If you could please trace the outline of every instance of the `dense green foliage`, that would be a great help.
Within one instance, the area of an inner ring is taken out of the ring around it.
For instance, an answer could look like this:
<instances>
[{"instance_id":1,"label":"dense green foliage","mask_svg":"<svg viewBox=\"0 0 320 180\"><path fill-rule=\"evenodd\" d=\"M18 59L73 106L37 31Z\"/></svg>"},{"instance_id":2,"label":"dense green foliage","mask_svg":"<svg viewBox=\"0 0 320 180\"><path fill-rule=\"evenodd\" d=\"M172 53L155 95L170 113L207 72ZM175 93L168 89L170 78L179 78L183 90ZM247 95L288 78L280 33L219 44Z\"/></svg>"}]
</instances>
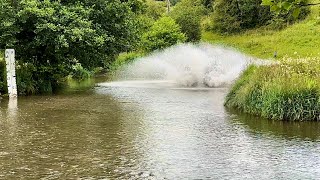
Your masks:
<instances>
[{"instance_id":1,"label":"dense green foliage","mask_svg":"<svg viewBox=\"0 0 320 180\"><path fill-rule=\"evenodd\" d=\"M266 24L267 21L271 19L271 15L267 7L260 6L261 0L245 0L241 1L235 0L216 0L214 7L214 13L212 14L213 24L213 29L218 32L223 33L233 33L238 32L242 30L260 26Z\"/></svg>"},{"instance_id":2,"label":"dense green foliage","mask_svg":"<svg viewBox=\"0 0 320 180\"><path fill-rule=\"evenodd\" d=\"M6 76L5 71L6 73L5 69L5 65L6 66L5 62L0 58L0 94L4 94L6 91ZM1 52L0 54L1 56Z\"/></svg>"},{"instance_id":3,"label":"dense green foliage","mask_svg":"<svg viewBox=\"0 0 320 180\"><path fill-rule=\"evenodd\" d=\"M284 13L288 13L294 17L292 18L298 18L301 12L302 11L304 10L303 7L316 5L320 5L320 3L309 3L309 1L307 0L262 0L262 1L261 5L268 6L270 7L270 11L274 12L277 14Z\"/></svg>"},{"instance_id":4,"label":"dense green foliage","mask_svg":"<svg viewBox=\"0 0 320 180\"><path fill-rule=\"evenodd\" d=\"M154 19L155 20L159 19L159 18L165 14L166 10L166 3L164 2L151 0L147 0L146 3L147 7L146 10L145 15Z\"/></svg>"},{"instance_id":5,"label":"dense green foliage","mask_svg":"<svg viewBox=\"0 0 320 180\"><path fill-rule=\"evenodd\" d=\"M131 1L123 2L115 0L111 1L102 1L98 0L86 1L58 1L22 0L18 1L0 0L0 17L1 21L0 34L0 49L12 47L16 50L17 59L23 70L17 70L18 76L21 76L18 86L19 92L32 92L25 89L26 80L21 73L28 71L33 84L35 84L35 92L49 92L54 90L64 82L64 78L71 72L73 66L79 63L86 69L92 69L98 66L106 66L118 53L135 47L139 38L139 28L137 25L136 14L140 13L140 1Z\"/></svg>"},{"instance_id":6,"label":"dense green foliage","mask_svg":"<svg viewBox=\"0 0 320 180\"><path fill-rule=\"evenodd\" d=\"M149 31L143 35L142 40L143 47L146 52L150 52L156 50L163 49L179 43L185 42L186 39L184 34L182 33L181 32L180 28L171 17L163 17L161 18L155 22Z\"/></svg>"},{"instance_id":7,"label":"dense green foliage","mask_svg":"<svg viewBox=\"0 0 320 180\"><path fill-rule=\"evenodd\" d=\"M182 0L178 3L177 3L173 10L170 13L170 17L172 17L181 28L181 31L186 34L187 40L187 41L191 42L195 42L200 40L201 38L201 28L200 24L202 16L204 15L205 9L203 5L202 5L200 1L188 0Z\"/></svg>"},{"instance_id":8,"label":"dense green foliage","mask_svg":"<svg viewBox=\"0 0 320 180\"><path fill-rule=\"evenodd\" d=\"M245 0L241 1L235 0L215 0L214 10L212 14L213 27L213 31L225 34L228 33L237 33L241 31L259 27L269 25L275 29L279 29L283 28L286 24L294 22L297 19L292 16L294 9L288 9L288 12L275 12L267 6L261 6L261 0ZM302 7L298 10L302 13L297 14L297 18L301 19L305 18L309 11L307 7Z\"/></svg>"},{"instance_id":9,"label":"dense green foliage","mask_svg":"<svg viewBox=\"0 0 320 180\"><path fill-rule=\"evenodd\" d=\"M300 59L298 60L286 59L282 63L265 66L260 67L252 66L246 70L230 91L226 98L225 106L236 108L248 113L259 115L267 118L279 120L306 121L320 121L320 62L319 58Z\"/></svg>"},{"instance_id":10,"label":"dense green foliage","mask_svg":"<svg viewBox=\"0 0 320 180\"><path fill-rule=\"evenodd\" d=\"M73 65L71 75L72 78L76 80L80 81L90 78L92 76L91 72L84 68L82 66L80 63L75 63L77 64Z\"/></svg>"}]
</instances>

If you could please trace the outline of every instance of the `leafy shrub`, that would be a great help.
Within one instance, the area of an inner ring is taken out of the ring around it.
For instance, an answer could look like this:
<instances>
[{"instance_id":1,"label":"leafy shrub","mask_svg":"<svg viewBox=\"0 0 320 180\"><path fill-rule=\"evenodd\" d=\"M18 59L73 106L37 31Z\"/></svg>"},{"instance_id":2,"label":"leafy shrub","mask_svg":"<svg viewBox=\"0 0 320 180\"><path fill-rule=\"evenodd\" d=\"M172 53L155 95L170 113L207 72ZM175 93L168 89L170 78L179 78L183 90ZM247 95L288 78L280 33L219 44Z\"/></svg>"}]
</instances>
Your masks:
<instances>
[{"instance_id":1,"label":"leafy shrub","mask_svg":"<svg viewBox=\"0 0 320 180\"><path fill-rule=\"evenodd\" d=\"M216 0L214 3L214 10L212 14L213 30L220 33L224 34L231 33L237 33L241 31L258 27L268 25L273 29L280 29L284 27L288 24L295 22L297 20L304 19L309 12L309 8L307 7L300 8L301 12L298 19L294 18L292 14L293 9L286 13L282 12L270 12L270 8L266 6L261 5L262 0L241 0L243 1L235 0Z\"/></svg>"},{"instance_id":2,"label":"leafy shrub","mask_svg":"<svg viewBox=\"0 0 320 180\"><path fill-rule=\"evenodd\" d=\"M288 12L279 12L279 14L273 14L272 19L271 19L266 23L268 28L272 30L278 30L282 29L286 27L290 24L294 23L295 21L302 20L306 18L310 11L311 10L307 7L302 7L301 6L299 15L295 18L292 16L293 10L293 9Z\"/></svg>"},{"instance_id":3,"label":"leafy shrub","mask_svg":"<svg viewBox=\"0 0 320 180\"><path fill-rule=\"evenodd\" d=\"M91 77L91 72L84 68L82 66L80 63L76 63L76 64L72 66L72 72L71 74L72 78L78 81L81 81L87 79Z\"/></svg>"},{"instance_id":4,"label":"leafy shrub","mask_svg":"<svg viewBox=\"0 0 320 180\"><path fill-rule=\"evenodd\" d=\"M155 20L156 20L163 16L164 13L165 15L166 9L166 3L161 1L149 0L147 0L146 3L147 6L146 9L145 15L154 19Z\"/></svg>"},{"instance_id":5,"label":"leafy shrub","mask_svg":"<svg viewBox=\"0 0 320 180\"><path fill-rule=\"evenodd\" d=\"M21 95L29 95L34 94L40 89L40 85L37 85L37 83L33 76L34 72L35 74L36 68L30 63L18 63L16 67L17 86L18 92ZM42 89L44 89L43 87Z\"/></svg>"},{"instance_id":6,"label":"leafy shrub","mask_svg":"<svg viewBox=\"0 0 320 180\"><path fill-rule=\"evenodd\" d=\"M209 15L207 16L202 17L201 25L201 29L205 31L212 31L213 29L212 25L213 27L211 15Z\"/></svg>"},{"instance_id":7,"label":"leafy shrub","mask_svg":"<svg viewBox=\"0 0 320 180\"><path fill-rule=\"evenodd\" d=\"M143 49L147 52L149 52L160 49L164 49L165 48L176 44L179 43L185 42L186 39L184 34L181 32L180 28L172 18L168 17L163 17L154 23L149 32L145 33L142 38Z\"/></svg>"},{"instance_id":8,"label":"leafy shrub","mask_svg":"<svg viewBox=\"0 0 320 180\"><path fill-rule=\"evenodd\" d=\"M282 63L269 66L258 67L254 66L249 67L242 75L238 81L234 85L226 97L225 106L236 108L248 113L259 115L267 118L279 120L306 121L320 121L320 60L315 58L295 60L287 59Z\"/></svg>"},{"instance_id":9,"label":"leafy shrub","mask_svg":"<svg viewBox=\"0 0 320 180\"><path fill-rule=\"evenodd\" d=\"M271 15L268 8L260 5L262 0L245 0L241 1L235 0L216 0L214 6L214 10L212 15L213 23L213 29L220 33L235 33L245 29L248 29L260 26L266 24L267 21L271 19Z\"/></svg>"},{"instance_id":10,"label":"leafy shrub","mask_svg":"<svg viewBox=\"0 0 320 180\"><path fill-rule=\"evenodd\" d=\"M181 29L182 32L185 33L186 37L187 37L187 41L192 42L196 42L200 40L201 38L201 25L200 27L201 18L204 14L205 10L204 6L199 2L201 1L186 0L182 0L176 4L174 8L170 13L170 17L172 17L176 22L176 23L180 25Z\"/></svg>"}]
</instances>

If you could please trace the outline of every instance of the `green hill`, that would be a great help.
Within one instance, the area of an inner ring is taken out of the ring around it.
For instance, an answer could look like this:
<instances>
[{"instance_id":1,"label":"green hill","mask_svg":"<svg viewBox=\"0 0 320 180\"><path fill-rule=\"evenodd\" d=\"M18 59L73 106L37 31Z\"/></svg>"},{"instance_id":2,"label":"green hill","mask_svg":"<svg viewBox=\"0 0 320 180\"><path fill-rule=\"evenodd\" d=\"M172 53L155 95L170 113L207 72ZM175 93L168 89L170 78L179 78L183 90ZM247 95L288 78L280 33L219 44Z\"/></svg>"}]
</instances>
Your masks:
<instances>
[{"instance_id":1,"label":"green hill","mask_svg":"<svg viewBox=\"0 0 320 180\"><path fill-rule=\"evenodd\" d=\"M294 58L309 57L315 57L320 55L320 13L319 15L320 7L318 6L312 6L311 9L310 15L304 20L288 26L288 27L282 30L269 30L265 28L254 29L241 34L235 35L221 35L210 32L203 32L202 36L202 40L208 42L215 44L221 44L231 46L236 48L243 52L256 57L263 58L272 58L276 50L278 59L286 56Z\"/></svg>"}]
</instances>

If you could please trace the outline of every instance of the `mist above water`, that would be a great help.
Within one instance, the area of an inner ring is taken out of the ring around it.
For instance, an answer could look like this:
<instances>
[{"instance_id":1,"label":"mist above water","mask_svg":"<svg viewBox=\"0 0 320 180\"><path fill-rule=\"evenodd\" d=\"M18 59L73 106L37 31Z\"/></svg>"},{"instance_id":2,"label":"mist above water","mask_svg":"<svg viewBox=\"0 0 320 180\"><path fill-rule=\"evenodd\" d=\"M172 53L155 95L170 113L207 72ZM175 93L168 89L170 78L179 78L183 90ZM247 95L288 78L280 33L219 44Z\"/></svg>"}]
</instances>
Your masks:
<instances>
[{"instance_id":1,"label":"mist above water","mask_svg":"<svg viewBox=\"0 0 320 180\"><path fill-rule=\"evenodd\" d=\"M170 85L174 85L180 87L222 87L231 84L251 62L252 58L244 55L232 49L219 46L213 46L209 44L201 44L197 45L187 44L182 44L160 51L156 52L148 56L136 60L132 63L121 68L116 74L116 79L123 82L113 82L112 85L123 85L143 84L143 82L150 84L154 84L158 83Z\"/></svg>"}]
</instances>

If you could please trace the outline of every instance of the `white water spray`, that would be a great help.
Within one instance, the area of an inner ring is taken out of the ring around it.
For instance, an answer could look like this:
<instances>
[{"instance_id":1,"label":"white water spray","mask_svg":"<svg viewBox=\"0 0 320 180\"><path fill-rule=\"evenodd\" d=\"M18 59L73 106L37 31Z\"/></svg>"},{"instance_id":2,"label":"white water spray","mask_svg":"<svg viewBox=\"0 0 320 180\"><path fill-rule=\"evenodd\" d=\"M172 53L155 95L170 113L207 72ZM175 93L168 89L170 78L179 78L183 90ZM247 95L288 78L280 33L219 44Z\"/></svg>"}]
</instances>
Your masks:
<instances>
[{"instance_id":1,"label":"white water spray","mask_svg":"<svg viewBox=\"0 0 320 180\"><path fill-rule=\"evenodd\" d=\"M207 44L194 45L190 44L182 44L154 53L149 56L137 59L134 63L128 65L120 69L116 74L118 82L104 83L105 86L133 86L133 84L139 84L139 88L144 83L155 85L156 83L167 84L166 86L185 87L222 87L231 84L240 74L252 61L253 59L231 49L218 46L214 46Z\"/></svg>"}]
</instances>

